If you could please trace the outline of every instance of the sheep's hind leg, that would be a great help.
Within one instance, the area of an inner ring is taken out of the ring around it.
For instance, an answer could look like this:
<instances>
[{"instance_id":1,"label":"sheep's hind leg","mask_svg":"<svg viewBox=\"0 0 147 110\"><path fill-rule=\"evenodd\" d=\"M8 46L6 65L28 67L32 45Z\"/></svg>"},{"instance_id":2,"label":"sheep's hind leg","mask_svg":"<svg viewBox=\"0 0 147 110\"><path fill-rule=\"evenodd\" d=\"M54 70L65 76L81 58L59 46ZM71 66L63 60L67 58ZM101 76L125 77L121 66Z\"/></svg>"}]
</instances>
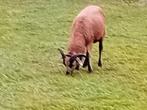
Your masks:
<instances>
[{"instance_id":1,"label":"sheep's hind leg","mask_svg":"<svg viewBox=\"0 0 147 110\"><path fill-rule=\"evenodd\" d=\"M102 39L99 41L99 55L98 66L102 67L101 56L103 48Z\"/></svg>"}]
</instances>

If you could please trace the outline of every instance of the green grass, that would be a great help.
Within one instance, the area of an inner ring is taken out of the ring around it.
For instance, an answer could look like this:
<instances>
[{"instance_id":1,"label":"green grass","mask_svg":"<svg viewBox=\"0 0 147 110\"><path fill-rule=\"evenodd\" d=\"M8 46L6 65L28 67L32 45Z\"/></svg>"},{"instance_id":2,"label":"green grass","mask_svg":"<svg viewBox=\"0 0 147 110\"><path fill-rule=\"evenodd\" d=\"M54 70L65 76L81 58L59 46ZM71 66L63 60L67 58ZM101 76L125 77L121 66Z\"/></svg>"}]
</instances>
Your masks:
<instances>
[{"instance_id":1,"label":"green grass","mask_svg":"<svg viewBox=\"0 0 147 110\"><path fill-rule=\"evenodd\" d=\"M147 34L147 5L144 0L144 5L142 5L136 0L60 0L0 0L0 110L147 110ZM103 61L103 67L99 69L97 65L98 53L98 44L93 44L92 57L92 63L94 71L91 75L87 71L83 69L74 72L73 76L65 76L65 69L60 58L61 58L57 48L61 47L66 51L68 38L71 24L73 19L79 12L82 9L89 4L101 5L104 9L106 15L107 37L104 42Z\"/></svg>"}]
</instances>

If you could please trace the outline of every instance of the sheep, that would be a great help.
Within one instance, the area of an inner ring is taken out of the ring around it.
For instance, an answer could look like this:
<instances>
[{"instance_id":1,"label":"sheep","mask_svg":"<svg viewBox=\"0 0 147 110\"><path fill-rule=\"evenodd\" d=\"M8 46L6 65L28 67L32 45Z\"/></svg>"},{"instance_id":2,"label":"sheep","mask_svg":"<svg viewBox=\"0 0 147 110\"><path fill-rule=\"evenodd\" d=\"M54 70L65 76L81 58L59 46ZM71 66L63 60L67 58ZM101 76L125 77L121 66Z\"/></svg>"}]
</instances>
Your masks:
<instances>
[{"instance_id":1,"label":"sheep","mask_svg":"<svg viewBox=\"0 0 147 110\"><path fill-rule=\"evenodd\" d=\"M92 44L98 42L99 42L99 53L98 66L102 67L101 56L101 55L103 48L103 41L105 34L105 18L103 10L100 7L93 5L89 6L88 6L85 8L77 15L73 21L72 27L70 35L68 48L68 52L66 55L60 48L59 51L62 56L63 62L63 63L66 67L66 74L71 74L75 69L79 70L79 68L83 66L84 67L88 66L88 69L89 73L93 71L91 64L91 57L90 53L92 48Z\"/></svg>"}]
</instances>

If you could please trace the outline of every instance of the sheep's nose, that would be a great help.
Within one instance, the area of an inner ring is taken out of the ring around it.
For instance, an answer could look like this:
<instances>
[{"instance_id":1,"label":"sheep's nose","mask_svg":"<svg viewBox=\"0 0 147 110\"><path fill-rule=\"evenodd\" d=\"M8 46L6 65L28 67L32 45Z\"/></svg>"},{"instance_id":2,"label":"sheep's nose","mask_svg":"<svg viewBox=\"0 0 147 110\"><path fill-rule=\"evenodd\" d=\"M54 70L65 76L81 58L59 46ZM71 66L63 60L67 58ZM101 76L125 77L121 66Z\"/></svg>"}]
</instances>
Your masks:
<instances>
[{"instance_id":1,"label":"sheep's nose","mask_svg":"<svg viewBox=\"0 0 147 110\"><path fill-rule=\"evenodd\" d=\"M70 72L66 71L66 75L70 74Z\"/></svg>"}]
</instances>

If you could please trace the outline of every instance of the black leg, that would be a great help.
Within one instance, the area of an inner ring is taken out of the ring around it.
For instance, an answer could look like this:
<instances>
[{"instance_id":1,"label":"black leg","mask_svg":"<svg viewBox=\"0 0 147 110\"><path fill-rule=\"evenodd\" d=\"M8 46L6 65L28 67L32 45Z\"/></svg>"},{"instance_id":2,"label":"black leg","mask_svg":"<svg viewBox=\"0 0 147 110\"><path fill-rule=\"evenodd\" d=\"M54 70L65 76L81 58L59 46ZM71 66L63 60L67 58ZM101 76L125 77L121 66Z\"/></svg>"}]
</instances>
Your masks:
<instances>
[{"instance_id":1,"label":"black leg","mask_svg":"<svg viewBox=\"0 0 147 110\"><path fill-rule=\"evenodd\" d=\"M88 67L88 71L91 72L93 71L91 63L91 59L88 51L87 53L87 61Z\"/></svg>"},{"instance_id":2,"label":"black leg","mask_svg":"<svg viewBox=\"0 0 147 110\"><path fill-rule=\"evenodd\" d=\"M76 70L79 70L79 64L76 68Z\"/></svg>"},{"instance_id":3,"label":"black leg","mask_svg":"<svg viewBox=\"0 0 147 110\"><path fill-rule=\"evenodd\" d=\"M83 64L84 69L86 66L88 66L88 60L89 60L88 56L88 52L86 52L86 58Z\"/></svg>"},{"instance_id":4,"label":"black leg","mask_svg":"<svg viewBox=\"0 0 147 110\"><path fill-rule=\"evenodd\" d=\"M99 42L99 57L98 66L102 67L101 56L101 54L103 49L102 38Z\"/></svg>"}]
</instances>

